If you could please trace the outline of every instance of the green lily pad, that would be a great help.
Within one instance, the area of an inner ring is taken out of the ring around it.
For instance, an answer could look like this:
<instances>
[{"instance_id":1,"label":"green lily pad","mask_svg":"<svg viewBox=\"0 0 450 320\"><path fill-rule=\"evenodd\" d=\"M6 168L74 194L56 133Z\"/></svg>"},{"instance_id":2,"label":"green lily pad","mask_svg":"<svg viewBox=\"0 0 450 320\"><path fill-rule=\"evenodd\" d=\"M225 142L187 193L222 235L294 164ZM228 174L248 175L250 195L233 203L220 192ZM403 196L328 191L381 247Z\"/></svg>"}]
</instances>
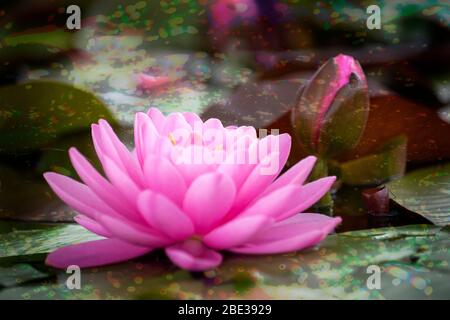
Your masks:
<instances>
[{"instance_id":1,"label":"green lily pad","mask_svg":"<svg viewBox=\"0 0 450 320\"><path fill-rule=\"evenodd\" d=\"M45 148L36 166L36 169L39 174L49 171L57 172L74 178L78 177L71 163L68 152L71 147L75 147L85 156L90 160L97 169L101 169L101 166L95 151L92 140L91 133L87 131L81 133L65 136L52 144L50 148Z\"/></svg>"},{"instance_id":2,"label":"green lily pad","mask_svg":"<svg viewBox=\"0 0 450 320\"><path fill-rule=\"evenodd\" d=\"M22 45L40 45L45 46L51 48L57 48L61 50L68 50L72 47L72 43L73 33L66 31L62 29L55 29L53 30L42 30L25 32L18 34L6 36L3 40L4 45L8 47L14 47Z\"/></svg>"},{"instance_id":3,"label":"green lily pad","mask_svg":"<svg viewBox=\"0 0 450 320\"><path fill-rule=\"evenodd\" d=\"M416 212L435 224L442 226L450 224L450 163L439 165L417 170L407 174L403 178L388 184L388 187L391 192L391 196L393 200L410 211Z\"/></svg>"},{"instance_id":4,"label":"green lily pad","mask_svg":"<svg viewBox=\"0 0 450 320\"><path fill-rule=\"evenodd\" d=\"M57 221L63 221L68 222L72 221L75 212L70 208L62 203L60 199L54 194L42 176L36 177L35 170L21 168L21 170L15 170L10 167L0 165L0 218L4 218L21 220L44 221L50 222ZM58 168L60 172L65 170L63 162Z\"/></svg>"},{"instance_id":5,"label":"green lily pad","mask_svg":"<svg viewBox=\"0 0 450 320\"><path fill-rule=\"evenodd\" d=\"M100 237L88 231L82 227L76 224L35 224L29 223L5 222L0 222L3 228L10 231L0 233L0 262L5 261L41 261L45 254L49 253L57 248L71 244L99 239ZM32 225L35 228L31 229Z\"/></svg>"},{"instance_id":6,"label":"green lily pad","mask_svg":"<svg viewBox=\"0 0 450 320\"><path fill-rule=\"evenodd\" d=\"M19 44L16 46L9 46L1 48L0 53L0 61L2 64L1 68L4 68L4 64L17 63L21 61L45 61L54 58L61 53L61 49L57 48L50 48L41 44L36 44L32 43L30 44Z\"/></svg>"},{"instance_id":7,"label":"green lily pad","mask_svg":"<svg viewBox=\"0 0 450 320\"><path fill-rule=\"evenodd\" d=\"M141 258L123 263L104 267L83 269L81 273L81 290L71 290L67 288L66 281L69 275L64 270L58 271L57 277L50 281L39 281L0 290L0 298L35 299L234 299L412 299L449 299L450 279L448 265L450 258L450 229L426 225L413 225L408 227L374 229L328 236L319 246L302 251L279 255L250 256L226 254L222 265L212 270L200 273L191 273L176 267L162 254L157 251ZM46 227L35 231L38 239L48 238L46 245L37 243L39 253L49 251L53 248L71 242L69 233L84 234L80 227L66 226L56 229L45 235ZM380 268L381 288L372 290L367 287L368 269L373 264ZM32 248L28 246L22 253L29 254ZM20 245L24 245L24 240L14 240ZM33 238L29 232L27 238ZM0 238L0 244L6 243Z\"/></svg>"},{"instance_id":8,"label":"green lily pad","mask_svg":"<svg viewBox=\"0 0 450 320\"><path fill-rule=\"evenodd\" d=\"M377 228L365 230L361 230L342 233L339 235L342 237L370 238L377 240L383 240L394 239L411 236L423 237L432 236L436 235L440 230L439 228L434 228L427 225L408 225L400 227L394 228L395 227L384 228Z\"/></svg>"},{"instance_id":9,"label":"green lily pad","mask_svg":"<svg viewBox=\"0 0 450 320\"><path fill-rule=\"evenodd\" d=\"M32 266L28 264L18 263L20 264L14 264L10 266L0 266L0 287L10 287L24 284L28 282L33 281L47 279L51 276L36 269Z\"/></svg>"},{"instance_id":10,"label":"green lily pad","mask_svg":"<svg viewBox=\"0 0 450 320\"><path fill-rule=\"evenodd\" d=\"M406 154L407 138L404 136L399 136L392 139L382 146L376 153L346 162L339 164L340 177L344 183L351 185L377 185L400 177L404 175L406 164Z\"/></svg>"},{"instance_id":11,"label":"green lily pad","mask_svg":"<svg viewBox=\"0 0 450 320\"><path fill-rule=\"evenodd\" d=\"M103 118L111 122L115 123L110 113L102 102L89 92L81 90L66 84L52 82L36 81L12 86L7 86L0 88L0 154L11 153L23 153L32 151L47 145L62 135L78 131L89 127L91 123Z\"/></svg>"}]
</instances>

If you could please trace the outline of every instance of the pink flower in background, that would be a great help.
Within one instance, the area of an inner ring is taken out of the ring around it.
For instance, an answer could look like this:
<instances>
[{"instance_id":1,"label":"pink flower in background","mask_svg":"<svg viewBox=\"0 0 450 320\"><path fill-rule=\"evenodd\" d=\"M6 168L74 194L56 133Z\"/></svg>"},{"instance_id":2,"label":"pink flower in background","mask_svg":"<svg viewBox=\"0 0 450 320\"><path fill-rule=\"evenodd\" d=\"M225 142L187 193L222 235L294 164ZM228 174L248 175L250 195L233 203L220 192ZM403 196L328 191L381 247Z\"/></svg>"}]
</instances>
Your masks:
<instances>
[{"instance_id":1,"label":"pink flower in background","mask_svg":"<svg viewBox=\"0 0 450 320\"><path fill-rule=\"evenodd\" d=\"M288 134L270 135L258 140L254 127L223 127L219 120L213 119L204 122L194 113L172 113L166 117L155 107L147 113L137 113L135 123L135 148L131 153L117 137L107 122L102 119L91 127L95 149L103 167L106 179L73 147L69 152L71 161L83 183L56 173L45 173L45 178L58 196L80 214L74 219L85 228L106 238L60 248L48 255L46 262L50 266L65 268L70 265L90 267L110 264L138 257L159 248L164 248L167 255L175 265L188 270L199 271L217 267L222 261L222 250L245 254L273 254L294 251L317 244L340 223L341 219L313 213L300 213L315 203L330 189L336 177L327 177L304 184L315 163L315 157L306 158L278 177L289 155L291 140ZM201 155L200 160L192 161L192 156ZM221 160L206 162L205 158Z\"/></svg>"},{"instance_id":2,"label":"pink flower in background","mask_svg":"<svg viewBox=\"0 0 450 320\"><path fill-rule=\"evenodd\" d=\"M258 13L258 9L256 4L254 0L216 0L210 7L212 18L212 22L215 27L224 28L228 28L233 23L233 19L240 18L252 18L256 17Z\"/></svg>"},{"instance_id":3,"label":"pink flower in background","mask_svg":"<svg viewBox=\"0 0 450 320\"><path fill-rule=\"evenodd\" d=\"M158 89L164 86L165 86L171 82L170 78L166 76L153 76L142 73L137 76L137 87L143 90L153 90Z\"/></svg>"}]
</instances>

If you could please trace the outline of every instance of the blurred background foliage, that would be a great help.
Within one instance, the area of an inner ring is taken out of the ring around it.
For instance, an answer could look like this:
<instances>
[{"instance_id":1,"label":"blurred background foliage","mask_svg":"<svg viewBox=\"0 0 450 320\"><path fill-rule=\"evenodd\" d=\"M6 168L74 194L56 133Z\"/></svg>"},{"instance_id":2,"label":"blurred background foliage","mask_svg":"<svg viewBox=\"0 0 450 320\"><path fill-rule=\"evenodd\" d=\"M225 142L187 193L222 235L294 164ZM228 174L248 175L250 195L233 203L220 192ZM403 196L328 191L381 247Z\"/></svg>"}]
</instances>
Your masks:
<instances>
[{"instance_id":1,"label":"blurred background foliage","mask_svg":"<svg viewBox=\"0 0 450 320\"><path fill-rule=\"evenodd\" d=\"M51 170L76 177L67 155L69 146L75 146L98 167L90 136L90 124L101 118L107 119L131 149L134 113L156 106L166 113L177 111L194 111L206 118L217 117L227 124L249 125L288 132L295 138L288 167L307 154L293 129L291 112L302 88L323 63L341 53L354 57L361 65L368 81L369 113L360 140L350 151L323 160L329 173L338 175L339 180L329 198L334 214L344 217L338 232L390 225L395 226L421 223L447 225L450 218L450 82L449 2L445 1L376 1L381 9L381 30L368 30L366 9L374 1L230 0L164 0L158 1L120 0L2 0L0 6L0 218L0 289L0 297L43 298L115 298L119 297L156 298L278 297L289 298L399 298L407 292L411 298L444 297L448 294L448 228L418 226L345 233L332 236L318 249L303 255L252 258L230 257L222 268L202 277L171 269L159 255L149 261L93 270L83 291L74 296L66 290L60 276L42 265L43 255L61 245L88 239L91 235L70 224L45 225L41 222L71 222L74 213L57 199L42 179L42 173ZM368 186L379 186L385 183L391 192L390 216L378 217L368 215L360 193ZM363 287L365 265L380 261L391 276L381 292L368 292ZM66 8L74 3L81 8L82 30L68 30ZM154 89L139 86L140 74L169 79ZM350 119L334 129L338 136L355 122Z\"/></svg>"},{"instance_id":2,"label":"blurred background foliage","mask_svg":"<svg viewBox=\"0 0 450 320\"><path fill-rule=\"evenodd\" d=\"M132 148L131 129L134 113L154 105L166 112L190 110L201 113L204 118L218 117L226 124L252 125L258 128L276 128L294 135L290 118L299 90L325 60L342 53L352 56L360 62L367 78L370 98L369 116L359 143L351 150L327 160L330 173L338 175L341 183L351 186L378 185L403 176L405 171L443 162L450 158L449 87L449 4L445 1L380 1L382 29L369 30L366 26L368 1L225 0L209 1L59 1L25 1L3 1L0 8L0 159L6 178L2 178L0 216L33 219L43 214L51 220L71 220L66 208L55 214L54 196L42 183L41 174L48 169L75 176L65 152L70 145L77 145L95 162L89 135L89 124L102 117L110 120ZM68 30L66 7L75 3L81 8L82 30ZM17 185L29 199L37 198L48 206L30 210L30 206L16 205L13 185ZM169 78L165 84L153 90L139 87L138 74ZM288 166L309 154L296 139ZM342 124L333 130L345 132ZM48 201L42 201L42 189Z\"/></svg>"},{"instance_id":3,"label":"blurred background foliage","mask_svg":"<svg viewBox=\"0 0 450 320\"><path fill-rule=\"evenodd\" d=\"M2 178L0 216L34 219L49 208L16 205L12 186L17 185L28 198L40 198L39 203L46 203L54 214L44 214L51 220L66 220L71 218L66 209L55 215L54 197L42 184L41 174L48 169L75 176L65 152L70 145L77 145L95 162L88 131L91 123L104 117L114 124L132 148L130 132L134 113L154 105L166 112L194 110L205 117L217 117L227 124L253 125L257 128L276 128L294 135L290 114L300 89L322 63L340 53L352 56L360 62L367 77L370 100L369 116L359 143L351 150L326 160L329 173L337 174L341 183L351 186L377 185L402 177L405 171L443 162L450 158L449 87L449 4L444 1L381 1L381 30L369 30L366 26L368 1L218 0L214 1L25 1L3 1L0 11L0 159L6 178ZM82 30L68 30L66 7L75 3L81 8ZM167 82L153 90L139 87L138 74L169 78ZM296 139L288 166L309 154ZM333 126L338 135L346 130L344 123L355 123L346 111L346 120ZM42 188L48 201L42 201Z\"/></svg>"}]
</instances>

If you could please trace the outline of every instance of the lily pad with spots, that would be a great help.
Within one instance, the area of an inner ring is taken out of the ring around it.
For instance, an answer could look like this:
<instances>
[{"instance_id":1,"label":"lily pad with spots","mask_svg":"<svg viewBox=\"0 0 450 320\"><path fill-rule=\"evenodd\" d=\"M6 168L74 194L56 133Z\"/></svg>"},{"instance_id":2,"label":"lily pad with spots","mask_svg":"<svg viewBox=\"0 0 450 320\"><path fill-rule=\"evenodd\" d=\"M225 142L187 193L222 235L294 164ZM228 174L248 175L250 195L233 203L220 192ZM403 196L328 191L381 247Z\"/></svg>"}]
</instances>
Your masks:
<instances>
[{"instance_id":1,"label":"lily pad with spots","mask_svg":"<svg viewBox=\"0 0 450 320\"><path fill-rule=\"evenodd\" d=\"M391 196L393 200L410 211L416 212L435 224L442 226L450 224L450 163L439 165L417 170L407 174L402 179L389 183L388 186L391 192Z\"/></svg>"},{"instance_id":2,"label":"lily pad with spots","mask_svg":"<svg viewBox=\"0 0 450 320\"><path fill-rule=\"evenodd\" d=\"M101 118L108 120L112 124L116 123L111 114L102 102L91 93L62 83L42 81L34 81L17 85L0 87L0 154L19 154L27 153L48 145L63 135L83 130L90 127L91 123L95 122Z\"/></svg>"}]
</instances>

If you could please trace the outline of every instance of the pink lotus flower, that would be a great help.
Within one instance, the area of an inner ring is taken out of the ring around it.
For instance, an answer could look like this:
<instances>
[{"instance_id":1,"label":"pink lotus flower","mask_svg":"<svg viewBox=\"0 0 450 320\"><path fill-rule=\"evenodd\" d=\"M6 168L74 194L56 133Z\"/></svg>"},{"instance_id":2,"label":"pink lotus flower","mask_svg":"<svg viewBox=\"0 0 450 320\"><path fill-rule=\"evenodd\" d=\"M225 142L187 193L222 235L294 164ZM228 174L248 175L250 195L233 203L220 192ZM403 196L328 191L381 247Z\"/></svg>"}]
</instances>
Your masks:
<instances>
[{"instance_id":1,"label":"pink lotus flower","mask_svg":"<svg viewBox=\"0 0 450 320\"><path fill-rule=\"evenodd\" d=\"M98 173L89 162L74 147L69 150L71 161L83 183L56 173L45 173L45 178L57 195L77 212L76 222L105 239L61 247L47 256L46 263L51 266L65 268L70 265L89 267L111 264L141 256L158 248L164 248L167 255L175 265L188 270L198 271L217 267L222 261L221 250L245 254L275 254L293 251L318 244L342 219L311 213L299 213L307 209L322 197L335 181L335 177L328 177L304 184L315 163L315 157L306 158L277 178L289 155L291 140L288 134L270 135L258 140L254 127L223 127L219 120L213 119L204 122L194 113L173 113L166 117L155 107L147 113L137 113L135 123L135 150L130 152L117 137L107 122L102 120L92 126L92 134L95 148L107 178ZM200 162L191 160L193 154L202 156ZM215 131L215 137L205 133ZM225 140L218 143L217 136ZM258 157L251 159L255 151ZM246 161L234 161L240 157Z\"/></svg>"}]
</instances>

